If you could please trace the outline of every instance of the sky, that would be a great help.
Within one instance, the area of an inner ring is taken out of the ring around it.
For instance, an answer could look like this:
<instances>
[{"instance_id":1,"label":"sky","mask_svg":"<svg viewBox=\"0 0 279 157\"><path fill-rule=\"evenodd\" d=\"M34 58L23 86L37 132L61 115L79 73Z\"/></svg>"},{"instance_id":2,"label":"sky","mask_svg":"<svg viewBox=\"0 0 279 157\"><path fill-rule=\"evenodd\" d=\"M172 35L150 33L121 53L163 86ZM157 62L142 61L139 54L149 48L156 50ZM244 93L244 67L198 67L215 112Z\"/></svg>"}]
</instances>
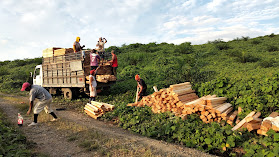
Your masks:
<instances>
[{"instance_id":1,"label":"sky","mask_svg":"<svg viewBox=\"0 0 279 157\"><path fill-rule=\"evenodd\" d=\"M219 39L227 41L243 36L252 38L272 34L270 33L279 34L279 0L98 0L22 0L0 0L0 17L1 21L0 28L0 61L30 58L41 57L44 49L51 47L71 48L77 36L81 38L80 44L85 46L85 48L96 48L96 44L99 37L105 37L108 41L104 47L115 46L120 46L124 44L141 43L146 44L152 42L160 43L164 42L169 43L180 44L184 42L191 42L193 45L202 44Z\"/></svg>"}]
</instances>

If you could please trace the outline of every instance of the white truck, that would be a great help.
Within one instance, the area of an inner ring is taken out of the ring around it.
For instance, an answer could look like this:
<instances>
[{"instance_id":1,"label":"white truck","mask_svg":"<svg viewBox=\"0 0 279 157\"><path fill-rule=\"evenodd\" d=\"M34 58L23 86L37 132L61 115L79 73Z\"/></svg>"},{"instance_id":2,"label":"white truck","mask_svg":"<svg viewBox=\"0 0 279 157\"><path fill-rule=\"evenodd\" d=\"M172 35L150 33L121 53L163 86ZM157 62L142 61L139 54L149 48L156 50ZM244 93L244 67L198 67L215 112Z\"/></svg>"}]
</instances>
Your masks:
<instances>
[{"instance_id":1,"label":"white truck","mask_svg":"<svg viewBox=\"0 0 279 157\"><path fill-rule=\"evenodd\" d=\"M90 54L89 56L90 51L84 52L72 53L68 53L60 55L55 55L54 49L52 49L54 53L51 56L43 57L42 61L42 65L36 65L33 76L33 85L39 85L45 88L52 94L63 94L65 99L70 99L81 94L85 94L89 95L89 82L88 78L90 71ZM111 66L108 64L100 65L100 67L96 74L97 85L97 92L105 88L109 88L109 87L116 82L116 78L113 74Z\"/></svg>"}]
</instances>

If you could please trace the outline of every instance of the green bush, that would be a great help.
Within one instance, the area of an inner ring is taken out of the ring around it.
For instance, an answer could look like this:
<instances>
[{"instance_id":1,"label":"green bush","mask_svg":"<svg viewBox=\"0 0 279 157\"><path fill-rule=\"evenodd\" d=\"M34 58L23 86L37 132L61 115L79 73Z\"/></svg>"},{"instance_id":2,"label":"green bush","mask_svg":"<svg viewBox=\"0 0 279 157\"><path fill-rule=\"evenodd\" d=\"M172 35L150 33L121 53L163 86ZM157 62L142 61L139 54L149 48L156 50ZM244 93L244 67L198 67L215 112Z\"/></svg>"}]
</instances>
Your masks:
<instances>
[{"instance_id":1,"label":"green bush","mask_svg":"<svg viewBox=\"0 0 279 157\"><path fill-rule=\"evenodd\" d=\"M23 83L30 80L30 72L33 72L36 65L41 64L42 62L41 58L37 58L33 59L26 59L20 60L8 61L0 62L0 63L2 66L0 68L0 91L9 93L18 92L22 84Z\"/></svg>"},{"instance_id":2,"label":"green bush","mask_svg":"<svg viewBox=\"0 0 279 157\"><path fill-rule=\"evenodd\" d=\"M259 40L252 40L251 43L255 45L260 44L262 42Z\"/></svg>"},{"instance_id":3,"label":"green bush","mask_svg":"<svg viewBox=\"0 0 279 157\"><path fill-rule=\"evenodd\" d=\"M260 60L259 64L261 67L266 68L273 67L276 63L277 62L273 59L265 59L261 61Z\"/></svg>"},{"instance_id":4,"label":"green bush","mask_svg":"<svg viewBox=\"0 0 279 157\"><path fill-rule=\"evenodd\" d=\"M250 53L245 51L242 51L240 55L237 56L237 60L242 63L252 62L256 62L260 59L256 57Z\"/></svg>"},{"instance_id":5,"label":"green bush","mask_svg":"<svg viewBox=\"0 0 279 157\"><path fill-rule=\"evenodd\" d=\"M248 36L244 37L243 35L241 39L244 41L247 41L251 38Z\"/></svg>"},{"instance_id":6,"label":"green bush","mask_svg":"<svg viewBox=\"0 0 279 157\"><path fill-rule=\"evenodd\" d=\"M215 45L218 50L226 50L230 49L230 46L226 43L218 43Z\"/></svg>"},{"instance_id":7,"label":"green bush","mask_svg":"<svg viewBox=\"0 0 279 157\"><path fill-rule=\"evenodd\" d=\"M270 52L279 51L279 48L276 46L272 45L268 45L267 47L267 51Z\"/></svg>"},{"instance_id":8,"label":"green bush","mask_svg":"<svg viewBox=\"0 0 279 157\"><path fill-rule=\"evenodd\" d=\"M268 36L272 38L276 36L274 33L272 33Z\"/></svg>"},{"instance_id":9,"label":"green bush","mask_svg":"<svg viewBox=\"0 0 279 157\"><path fill-rule=\"evenodd\" d=\"M190 42L186 42L184 43L179 44L181 45L176 46L175 52L177 52L181 54L189 54L194 52L194 50Z\"/></svg>"}]
</instances>

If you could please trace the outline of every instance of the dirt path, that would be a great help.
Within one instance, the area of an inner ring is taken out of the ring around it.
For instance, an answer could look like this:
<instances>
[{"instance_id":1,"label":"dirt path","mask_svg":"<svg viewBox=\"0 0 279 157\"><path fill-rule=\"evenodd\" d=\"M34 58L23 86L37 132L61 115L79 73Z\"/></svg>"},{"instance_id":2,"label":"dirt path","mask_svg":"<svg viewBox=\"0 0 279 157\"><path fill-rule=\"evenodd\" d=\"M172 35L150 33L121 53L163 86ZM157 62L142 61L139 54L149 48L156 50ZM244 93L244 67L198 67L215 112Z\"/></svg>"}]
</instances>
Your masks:
<instances>
[{"instance_id":1,"label":"dirt path","mask_svg":"<svg viewBox=\"0 0 279 157\"><path fill-rule=\"evenodd\" d=\"M197 156L201 157L206 156L212 156L197 150L188 148L178 145L172 144L162 141L160 141L141 136L118 127L111 124L100 121L93 119L88 116L84 114L73 111L56 111L58 117L62 120L68 121L77 125L85 127L89 129L93 129L103 134L110 135L107 137L114 137L132 145L138 145L141 147L145 147L152 150L152 155L161 156ZM36 151L51 156L80 156L78 157L87 156L96 156L96 152L88 151L78 146L77 141L69 141L67 134L53 128L51 122L46 122L34 127L29 127L25 124L31 123L31 117L24 117L24 123L25 125L21 128L29 140L33 141L37 144ZM16 125L18 109L13 105L10 105L16 102L5 100L0 97L0 108L7 114L9 119ZM22 98L26 101L27 103L26 98ZM124 156L122 155L116 155L119 156Z\"/></svg>"},{"instance_id":2,"label":"dirt path","mask_svg":"<svg viewBox=\"0 0 279 157\"><path fill-rule=\"evenodd\" d=\"M84 157L88 156L88 152L86 152L77 146L77 144L73 142L69 142L67 141L67 137L63 134L54 130L50 127L47 125L40 124L39 126L34 127L30 127L26 126L32 122L32 118L31 117L27 117L24 115L24 125L20 128L24 133L28 140L36 143L36 147L34 148L35 152L36 152L50 156L59 156L66 157L73 156L71 157L80 156ZM20 111L11 103L15 103L2 99L0 96L0 107L3 112L8 116L8 118L13 124L17 124L17 113Z\"/></svg>"}]
</instances>

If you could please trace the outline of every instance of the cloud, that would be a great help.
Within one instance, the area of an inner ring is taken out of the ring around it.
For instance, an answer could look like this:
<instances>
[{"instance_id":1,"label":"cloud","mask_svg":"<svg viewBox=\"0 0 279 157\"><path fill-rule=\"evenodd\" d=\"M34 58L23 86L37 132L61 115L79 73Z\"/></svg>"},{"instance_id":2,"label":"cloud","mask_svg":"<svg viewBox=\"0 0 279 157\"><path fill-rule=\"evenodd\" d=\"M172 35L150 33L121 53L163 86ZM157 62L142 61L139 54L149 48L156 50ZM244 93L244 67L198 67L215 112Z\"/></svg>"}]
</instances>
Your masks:
<instances>
[{"instance_id":1,"label":"cloud","mask_svg":"<svg viewBox=\"0 0 279 157\"><path fill-rule=\"evenodd\" d=\"M3 40L0 41L1 45L3 45L7 44L8 40L1 39Z\"/></svg>"},{"instance_id":2,"label":"cloud","mask_svg":"<svg viewBox=\"0 0 279 157\"><path fill-rule=\"evenodd\" d=\"M21 53L34 52L32 53L28 53L27 57L40 57L43 49L54 46L59 47L71 47L76 37L77 36L81 36L81 44L85 44L89 48L94 48L99 36L107 37L109 41L106 46L115 45L120 46L123 42L130 43L131 41L136 42L142 42L147 40L137 40L138 35L133 36L131 31L142 13L149 9L154 0L147 1L135 0L137 1L124 0L116 2L114 1L87 1L76 3L78 2L72 0L66 1L47 1L49 0L41 1L9 1L0 1L0 18L4 21L8 21L9 25L1 25L0 36L0 41L5 41L4 46L5 52L16 51L8 48L16 46L16 50L22 49ZM12 56L8 55L8 57L1 57L0 60L21 56ZM14 39L8 42L7 43L6 38L11 38Z\"/></svg>"},{"instance_id":3,"label":"cloud","mask_svg":"<svg viewBox=\"0 0 279 157\"><path fill-rule=\"evenodd\" d=\"M236 37L247 36L253 37L274 33L279 33L278 27L279 23L279 1L275 0L268 0L264 1L260 0L214 0L210 1L196 0L174 0L170 1L150 0L118 0L120 1L108 0L101 1L93 0L85 0L77 2L73 0L42 0L38 1L32 0L11 0L7 1L0 1L0 19L5 22L0 25L0 44L2 48L0 61L7 59L40 57L43 49L50 47L71 47L76 37L81 36L81 45L86 45L86 48L94 48L99 37L106 37L108 41L106 48L113 45L120 46L123 44L156 42L166 42L179 44L186 41L196 44L200 44L220 38L226 40L231 40Z\"/></svg>"},{"instance_id":4,"label":"cloud","mask_svg":"<svg viewBox=\"0 0 279 157\"><path fill-rule=\"evenodd\" d=\"M278 21L279 17L279 2L277 1L271 0L263 2L259 0L251 1L246 0L240 1L214 0L208 3L203 3L200 1L196 1L195 9L191 13L191 14L184 12L184 15L177 15L174 10L166 17L163 25L160 29L163 35L162 38L165 42L171 42L177 44L184 42L191 42L195 44L201 44L206 42L210 40L214 40L219 38L223 39L227 41L237 37L246 36L254 37L264 35L273 31L273 33L278 33L279 31L276 27L279 23ZM177 12L181 12L184 10L177 10Z\"/></svg>"},{"instance_id":5,"label":"cloud","mask_svg":"<svg viewBox=\"0 0 279 157\"><path fill-rule=\"evenodd\" d=\"M225 1L226 3L226 0L213 0L213 1L207 4L207 9L210 11L217 11L221 6Z\"/></svg>"}]
</instances>

